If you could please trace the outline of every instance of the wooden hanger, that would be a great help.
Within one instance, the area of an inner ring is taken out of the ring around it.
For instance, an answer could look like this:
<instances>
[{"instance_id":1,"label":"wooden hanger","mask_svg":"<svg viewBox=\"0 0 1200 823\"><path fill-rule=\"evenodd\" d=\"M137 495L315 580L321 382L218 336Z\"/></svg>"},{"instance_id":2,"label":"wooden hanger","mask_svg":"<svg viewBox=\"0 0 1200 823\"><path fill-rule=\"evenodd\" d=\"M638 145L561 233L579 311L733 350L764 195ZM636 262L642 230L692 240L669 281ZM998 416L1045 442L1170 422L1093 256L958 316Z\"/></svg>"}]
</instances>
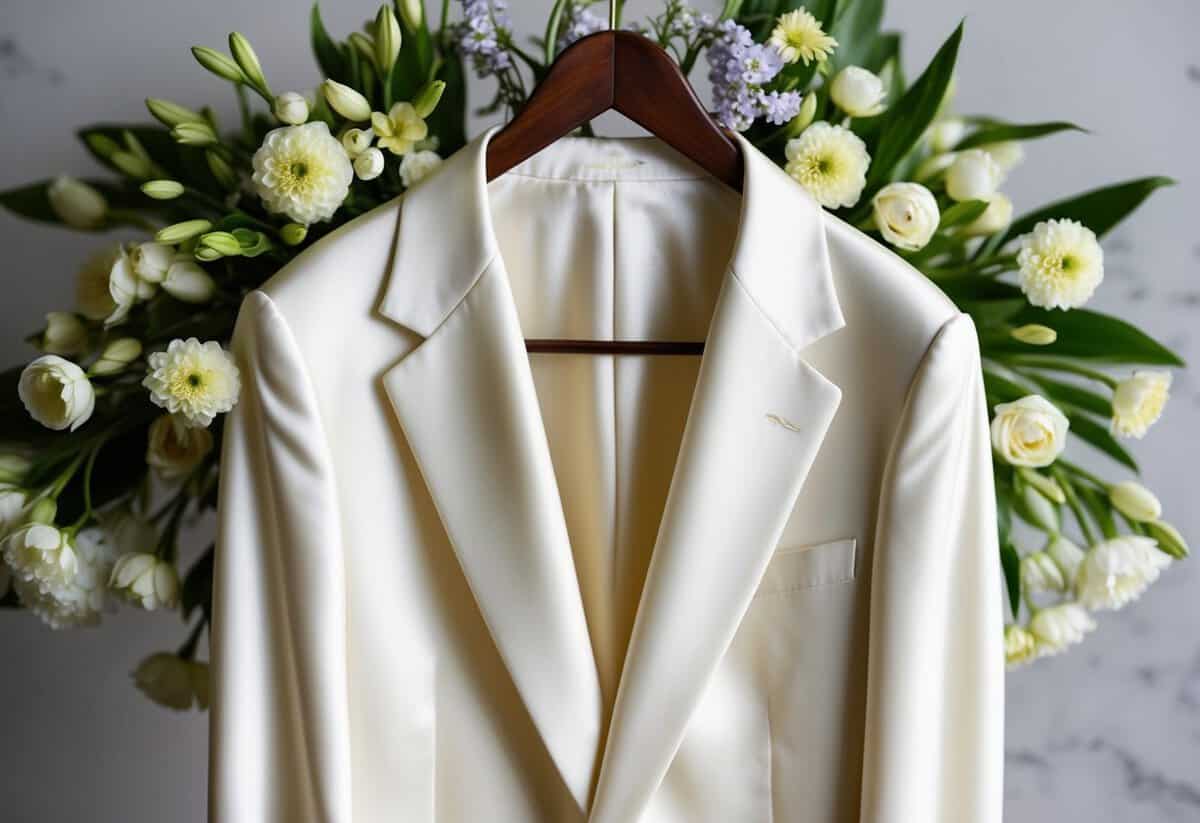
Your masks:
<instances>
[{"instance_id":1,"label":"wooden hanger","mask_svg":"<svg viewBox=\"0 0 1200 823\"><path fill-rule=\"evenodd\" d=\"M743 160L739 148L705 110L674 60L658 45L641 35L616 29L615 0L610 0L610 28L583 38L562 52L516 117L490 138L486 156L487 180L493 180L583 124L612 109L619 112L738 192L742 190ZM703 354L704 341L583 340L527 339L526 351L544 353L630 354Z\"/></svg>"}]
</instances>

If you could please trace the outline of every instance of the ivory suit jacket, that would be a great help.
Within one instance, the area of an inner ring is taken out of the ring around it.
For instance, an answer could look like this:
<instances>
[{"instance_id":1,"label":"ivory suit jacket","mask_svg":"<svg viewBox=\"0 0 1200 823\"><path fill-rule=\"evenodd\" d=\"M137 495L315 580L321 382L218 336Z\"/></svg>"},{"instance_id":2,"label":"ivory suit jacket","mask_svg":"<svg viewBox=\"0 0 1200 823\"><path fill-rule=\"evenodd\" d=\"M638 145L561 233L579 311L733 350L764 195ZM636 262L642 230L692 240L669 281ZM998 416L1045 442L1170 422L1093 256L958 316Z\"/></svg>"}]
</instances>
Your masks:
<instances>
[{"instance_id":1,"label":"ivory suit jacket","mask_svg":"<svg viewBox=\"0 0 1200 823\"><path fill-rule=\"evenodd\" d=\"M245 387L225 429L212 640L211 818L219 823L431 823L1000 823L1003 719L1002 605L985 400L973 323L919 273L874 241L825 213L805 191L745 141L744 195L739 196L654 139L563 139L489 185L483 163L488 131L414 189L327 235L245 300L233 340ZM526 354L522 338L707 339L704 357Z\"/></svg>"}]
</instances>

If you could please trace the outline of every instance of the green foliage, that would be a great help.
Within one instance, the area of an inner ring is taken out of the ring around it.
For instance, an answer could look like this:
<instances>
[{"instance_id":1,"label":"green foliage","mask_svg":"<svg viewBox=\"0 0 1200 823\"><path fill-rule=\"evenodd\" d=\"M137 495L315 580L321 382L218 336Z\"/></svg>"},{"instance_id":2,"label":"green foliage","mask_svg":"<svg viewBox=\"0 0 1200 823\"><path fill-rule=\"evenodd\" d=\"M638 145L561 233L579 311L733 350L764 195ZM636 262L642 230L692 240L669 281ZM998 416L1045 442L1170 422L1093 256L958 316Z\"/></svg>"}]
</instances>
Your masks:
<instances>
[{"instance_id":1,"label":"green foliage","mask_svg":"<svg viewBox=\"0 0 1200 823\"><path fill-rule=\"evenodd\" d=\"M1158 176L1134 180L1101 188L1045 206L1016 220L1003 236L1002 244L1031 231L1037 223L1052 219L1071 219L1081 222L1093 231L1098 237L1102 237L1132 213L1157 189L1175 184L1170 178Z\"/></svg>"}]
</instances>

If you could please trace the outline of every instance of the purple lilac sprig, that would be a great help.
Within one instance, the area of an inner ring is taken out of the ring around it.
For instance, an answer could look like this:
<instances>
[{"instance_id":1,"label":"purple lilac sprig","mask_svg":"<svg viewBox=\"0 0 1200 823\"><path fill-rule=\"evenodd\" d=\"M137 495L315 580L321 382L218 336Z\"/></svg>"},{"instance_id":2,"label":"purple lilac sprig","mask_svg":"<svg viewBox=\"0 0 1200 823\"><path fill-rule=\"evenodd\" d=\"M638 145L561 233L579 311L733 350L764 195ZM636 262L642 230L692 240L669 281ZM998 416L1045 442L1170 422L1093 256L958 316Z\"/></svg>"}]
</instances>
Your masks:
<instances>
[{"instance_id":1,"label":"purple lilac sprig","mask_svg":"<svg viewBox=\"0 0 1200 823\"><path fill-rule=\"evenodd\" d=\"M588 2L571 3L568 9L557 40L557 49L561 51L584 37L607 28L607 21L592 11Z\"/></svg>"},{"instance_id":2,"label":"purple lilac sprig","mask_svg":"<svg viewBox=\"0 0 1200 823\"><path fill-rule=\"evenodd\" d=\"M478 76L483 77L499 74L512 67L512 59L506 47L512 36L512 24L505 0L462 0L464 20L457 28L455 39L461 52L470 59Z\"/></svg>"},{"instance_id":3,"label":"purple lilac sprig","mask_svg":"<svg viewBox=\"0 0 1200 823\"><path fill-rule=\"evenodd\" d=\"M765 88L782 70L784 62L776 49L769 45L756 43L750 31L732 20L724 20L713 27L713 39L707 53L717 118L723 125L732 130L745 131L760 117L775 125L782 125L798 115L803 96L799 91L769 90Z\"/></svg>"}]
</instances>

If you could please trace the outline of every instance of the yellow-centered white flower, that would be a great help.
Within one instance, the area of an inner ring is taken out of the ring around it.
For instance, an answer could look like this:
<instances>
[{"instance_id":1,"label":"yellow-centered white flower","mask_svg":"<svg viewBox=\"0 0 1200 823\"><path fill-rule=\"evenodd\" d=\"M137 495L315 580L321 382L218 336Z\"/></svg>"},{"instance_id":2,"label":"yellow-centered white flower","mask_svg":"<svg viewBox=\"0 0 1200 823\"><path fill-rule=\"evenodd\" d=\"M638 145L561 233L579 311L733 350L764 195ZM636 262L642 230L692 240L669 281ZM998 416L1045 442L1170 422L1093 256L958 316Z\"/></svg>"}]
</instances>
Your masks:
<instances>
[{"instance_id":1,"label":"yellow-centered white flower","mask_svg":"<svg viewBox=\"0 0 1200 823\"><path fill-rule=\"evenodd\" d=\"M67 429L75 431L91 417L95 404L95 392L84 371L74 363L56 355L44 355L31 362L23 371L19 379L18 388L19 397L31 417L39 423L53 430L60 431Z\"/></svg>"},{"instance_id":2,"label":"yellow-centered white flower","mask_svg":"<svg viewBox=\"0 0 1200 823\"><path fill-rule=\"evenodd\" d=\"M1077 603L1067 602L1039 610L1035 613L1030 622L1030 631L1036 639L1038 656L1055 655L1082 641L1083 637L1096 628L1096 624L1085 608Z\"/></svg>"},{"instance_id":3,"label":"yellow-centered white flower","mask_svg":"<svg viewBox=\"0 0 1200 823\"><path fill-rule=\"evenodd\" d=\"M152 402L185 420L190 426L207 427L217 414L229 411L236 404L240 390L240 375L233 358L215 341L201 342L195 338L172 340L166 351L153 352L148 359L148 373L142 383L150 392Z\"/></svg>"},{"instance_id":4,"label":"yellow-centered white flower","mask_svg":"<svg viewBox=\"0 0 1200 823\"><path fill-rule=\"evenodd\" d=\"M835 104L851 117L869 117L881 113L885 107L886 89L880 77L868 70L858 66L847 66L838 72L833 79L830 88L830 94Z\"/></svg>"},{"instance_id":5,"label":"yellow-centered white flower","mask_svg":"<svg viewBox=\"0 0 1200 823\"><path fill-rule=\"evenodd\" d=\"M428 126L411 102L398 102L391 107L387 113L375 112L370 114L372 128L378 139L378 144L381 148L386 149L397 155L403 155L413 150L416 144L428 136Z\"/></svg>"},{"instance_id":6,"label":"yellow-centered white flower","mask_svg":"<svg viewBox=\"0 0 1200 823\"><path fill-rule=\"evenodd\" d=\"M802 7L780 16L769 40L786 63L794 63L801 60L807 66L813 61L824 62L839 44L834 38L825 33L820 22L806 9Z\"/></svg>"},{"instance_id":7,"label":"yellow-centered white flower","mask_svg":"<svg viewBox=\"0 0 1200 823\"><path fill-rule=\"evenodd\" d=\"M946 170L945 184L947 194L956 201L977 200L990 200L1002 179L1002 171L991 156L983 150L976 148L957 153L953 161Z\"/></svg>"},{"instance_id":8,"label":"yellow-centered white flower","mask_svg":"<svg viewBox=\"0 0 1200 823\"><path fill-rule=\"evenodd\" d=\"M899 182L886 185L872 199L874 220L885 240L894 246L905 250L916 251L926 246L936 231L940 220L940 214L935 197L924 185L908 182Z\"/></svg>"},{"instance_id":9,"label":"yellow-centered white flower","mask_svg":"<svg viewBox=\"0 0 1200 823\"><path fill-rule=\"evenodd\" d=\"M1111 429L1114 434L1125 437L1142 438L1148 430L1160 417L1168 401L1172 377L1170 372L1149 370L1137 370L1130 377L1119 382L1114 392Z\"/></svg>"},{"instance_id":10,"label":"yellow-centered white flower","mask_svg":"<svg viewBox=\"0 0 1200 823\"><path fill-rule=\"evenodd\" d=\"M1068 309L1083 305L1092 296L1104 277L1103 252L1094 233L1076 220L1063 219L1043 221L1037 224L1032 233L1023 236L1018 254L1018 281L1029 302L1037 307Z\"/></svg>"},{"instance_id":11,"label":"yellow-centered white flower","mask_svg":"<svg viewBox=\"0 0 1200 823\"><path fill-rule=\"evenodd\" d=\"M847 128L821 121L811 124L801 135L787 142L785 151L787 159L786 171L825 208L849 207L857 203L866 184L866 176L870 158L863 140Z\"/></svg>"},{"instance_id":12,"label":"yellow-centered white flower","mask_svg":"<svg viewBox=\"0 0 1200 823\"><path fill-rule=\"evenodd\" d=\"M309 224L330 219L346 198L353 178L351 161L341 143L331 134L325 122L315 121L303 125L282 127L269 132L254 156L252 181L257 192L269 210L286 215L297 223Z\"/></svg>"},{"instance_id":13,"label":"yellow-centered white flower","mask_svg":"<svg viewBox=\"0 0 1200 823\"><path fill-rule=\"evenodd\" d=\"M1040 467L1053 463L1065 448L1069 422L1063 413L1046 399L1038 395L1030 395L1012 402L999 404L995 408L995 414L991 424L991 438L993 449L1005 462L1015 466Z\"/></svg>"},{"instance_id":14,"label":"yellow-centered white flower","mask_svg":"<svg viewBox=\"0 0 1200 823\"><path fill-rule=\"evenodd\" d=\"M1171 557L1158 549L1155 539L1138 535L1125 535L1099 542L1088 551L1080 568L1076 584L1078 601L1091 610L1115 610L1138 598L1171 562Z\"/></svg>"},{"instance_id":15,"label":"yellow-centered white flower","mask_svg":"<svg viewBox=\"0 0 1200 823\"><path fill-rule=\"evenodd\" d=\"M436 152L428 150L415 151L405 155L400 164L400 174L403 185L408 189L427 177L439 168L443 162L441 157Z\"/></svg>"}]
</instances>

